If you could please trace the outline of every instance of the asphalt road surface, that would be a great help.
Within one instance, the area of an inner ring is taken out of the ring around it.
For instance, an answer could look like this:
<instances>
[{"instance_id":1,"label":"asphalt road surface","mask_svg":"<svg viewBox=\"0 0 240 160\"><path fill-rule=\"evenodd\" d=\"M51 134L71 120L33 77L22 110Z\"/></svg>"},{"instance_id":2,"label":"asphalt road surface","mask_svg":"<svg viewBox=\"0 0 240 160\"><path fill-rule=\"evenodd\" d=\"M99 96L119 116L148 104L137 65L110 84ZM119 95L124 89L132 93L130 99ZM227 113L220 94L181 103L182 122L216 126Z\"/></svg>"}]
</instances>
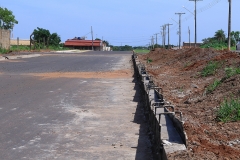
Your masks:
<instances>
[{"instance_id":1,"label":"asphalt road surface","mask_svg":"<svg viewBox=\"0 0 240 160\"><path fill-rule=\"evenodd\" d=\"M151 146L148 136L147 125L142 112L139 87L133 76L133 70L131 66L131 52L86 52L84 53L43 53L39 56L28 58L20 58L0 61L0 152L0 159L7 160L43 160L47 159L70 160L83 160L81 159L97 160L101 159L108 160L123 159L130 160L134 159L145 160L152 159Z\"/></svg>"}]
</instances>

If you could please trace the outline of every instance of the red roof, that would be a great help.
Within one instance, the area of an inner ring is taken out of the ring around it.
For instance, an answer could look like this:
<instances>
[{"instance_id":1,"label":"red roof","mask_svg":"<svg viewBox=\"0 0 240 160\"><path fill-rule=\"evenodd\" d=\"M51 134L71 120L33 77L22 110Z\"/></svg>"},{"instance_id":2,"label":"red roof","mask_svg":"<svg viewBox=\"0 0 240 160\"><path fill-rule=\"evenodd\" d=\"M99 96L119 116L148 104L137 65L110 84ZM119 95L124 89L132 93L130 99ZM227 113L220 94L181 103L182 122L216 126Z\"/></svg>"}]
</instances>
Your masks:
<instances>
[{"instance_id":1,"label":"red roof","mask_svg":"<svg viewBox=\"0 0 240 160\"><path fill-rule=\"evenodd\" d=\"M92 46L92 40L69 40L65 41L64 45L67 46ZM101 40L93 40L93 46L96 47L102 46L101 45Z\"/></svg>"}]
</instances>

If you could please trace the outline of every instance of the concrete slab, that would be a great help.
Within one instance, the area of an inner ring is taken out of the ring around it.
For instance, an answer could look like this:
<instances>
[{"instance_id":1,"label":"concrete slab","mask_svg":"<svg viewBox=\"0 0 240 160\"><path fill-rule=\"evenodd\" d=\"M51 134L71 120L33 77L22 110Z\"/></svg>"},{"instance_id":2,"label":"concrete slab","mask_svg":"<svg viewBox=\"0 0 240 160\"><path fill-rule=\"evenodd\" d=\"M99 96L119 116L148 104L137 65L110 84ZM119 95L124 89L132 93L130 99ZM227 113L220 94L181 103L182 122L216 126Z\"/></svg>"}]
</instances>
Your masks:
<instances>
[{"instance_id":1,"label":"concrete slab","mask_svg":"<svg viewBox=\"0 0 240 160\"><path fill-rule=\"evenodd\" d=\"M141 95L138 84L136 84L133 75L128 72L123 77L111 78L113 71L123 70L132 70L130 61L131 53L127 52L108 53L98 52L89 52L84 56L61 54L51 55L51 58L48 54L14 63L5 62L0 64L0 77L1 81L0 104L0 123L1 127L0 134L0 151L1 159L7 160L20 159L27 159L31 160L42 159L56 159L60 160L73 159L96 159L100 160L125 159L152 160L151 146L148 135L148 124L144 119L141 100ZM94 74L101 72L105 73L106 77L84 78L80 78L76 76L67 77L61 76L61 73L81 73L86 72ZM51 77L51 73L59 73L60 77L54 76Z\"/></svg>"}]
</instances>

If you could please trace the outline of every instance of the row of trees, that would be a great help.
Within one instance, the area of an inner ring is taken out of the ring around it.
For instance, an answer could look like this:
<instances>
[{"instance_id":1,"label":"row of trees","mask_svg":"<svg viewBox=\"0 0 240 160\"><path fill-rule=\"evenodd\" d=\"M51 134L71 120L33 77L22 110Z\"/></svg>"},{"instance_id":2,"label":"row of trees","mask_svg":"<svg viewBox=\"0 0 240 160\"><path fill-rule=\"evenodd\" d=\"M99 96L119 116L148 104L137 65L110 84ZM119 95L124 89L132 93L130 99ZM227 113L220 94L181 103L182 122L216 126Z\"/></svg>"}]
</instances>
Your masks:
<instances>
[{"instance_id":1,"label":"row of trees","mask_svg":"<svg viewBox=\"0 0 240 160\"><path fill-rule=\"evenodd\" d=\"M223 30L222 29L217 31L216 31L214 35L214 37L212 37L206 38L201 41L203 41L203 45L200 47L206 48L210 47L217 48L227 47L227 40L228 38ZM231 46L235 46L240 40L240 31L232 31L231 34Z\"/></svg>"},{"instance_id":2,"label":"row of trees","mask_svg":"<svg viewBox=\"0 0 240 160\"><path fill-rule=\"evenodd\" d=\"M133 47L128 45L124 45L126 46L111 46L112 50L115 51L132 51L133 49Z\"/></svg>"}]
</instances>

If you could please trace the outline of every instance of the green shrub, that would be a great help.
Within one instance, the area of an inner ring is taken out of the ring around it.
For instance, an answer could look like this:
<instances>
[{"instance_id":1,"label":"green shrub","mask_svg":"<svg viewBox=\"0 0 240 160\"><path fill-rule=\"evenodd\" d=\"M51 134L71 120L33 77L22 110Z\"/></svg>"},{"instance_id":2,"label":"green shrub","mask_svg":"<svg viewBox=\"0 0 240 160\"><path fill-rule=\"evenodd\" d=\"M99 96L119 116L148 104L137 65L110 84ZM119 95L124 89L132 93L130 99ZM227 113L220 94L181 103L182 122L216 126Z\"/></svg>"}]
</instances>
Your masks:
<instances>
[{"instance_id":1,"label":"green shrub","mask_svg":"<svg viewBox=\"0 0 240 160\"><path fill-rule=\"evenodd\" d=\"M230 100L225 100L220 106L219 110L217 112L217 120L219 121L226 122L235 121L239 121L240 119L240 103L239 99L235 99L231 98Z\"/></svg>"},{"instance_id":2,"label":"green shrub","mask_svg":"<svg viewBox=\"0 0 240 160\"><path fill-rule=\"evenodd\" d=\"M151 63L153 61L151 59L147 58L147 63Z\"/></svg>"},{"instance_id":3,"label":"green shrub","mask_svg":"<svg viewBox=\"0 0 240 160\"><path fill-rule=\"evenodd\" d=\"M208 66L205 66L201 72L201 76L205 77L210 75L214 75L216 71L220 66L220 63L216 61L214 62L210 61L207 65Z\"/></svg>"},{"instance_id":4,"label":"green shrub","mask_svg":"<svg viewBox=\"0 0 240 160\"><path fill-rule=\"evenodd\" d=\"M221 81L219 80L215 80L214 82L207 87L207 93L210 93L216 89L218 85L219 86L221 83Z\"/></svg>"}]
</instances>

